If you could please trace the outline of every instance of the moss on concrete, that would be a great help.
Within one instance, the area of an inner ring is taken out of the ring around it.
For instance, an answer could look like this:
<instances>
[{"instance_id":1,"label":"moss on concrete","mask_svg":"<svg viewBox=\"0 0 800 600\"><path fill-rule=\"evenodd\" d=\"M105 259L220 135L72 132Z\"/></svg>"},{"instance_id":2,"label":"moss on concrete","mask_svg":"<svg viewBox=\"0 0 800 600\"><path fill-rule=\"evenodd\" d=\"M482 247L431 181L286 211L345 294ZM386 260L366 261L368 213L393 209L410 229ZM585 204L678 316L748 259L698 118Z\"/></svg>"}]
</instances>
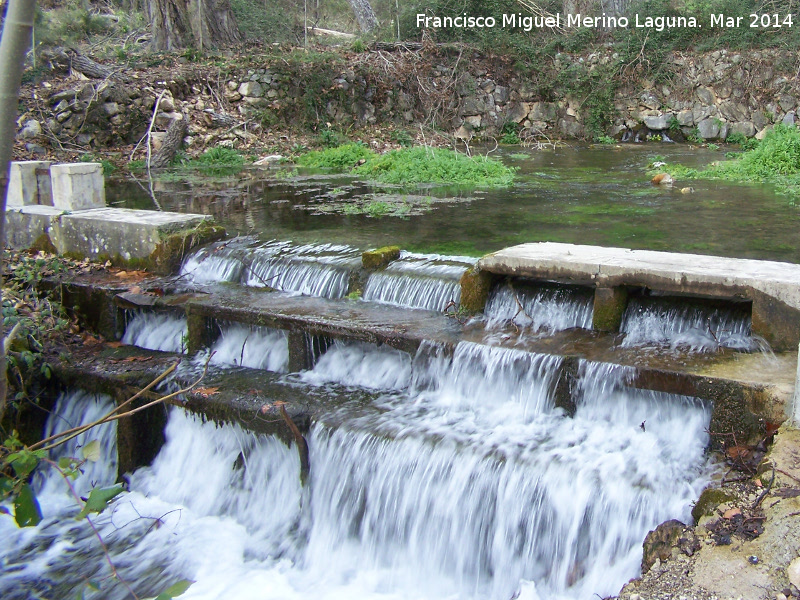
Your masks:
<instances>
[{"instance_id":1,"label":"moss on concrete","mask_svg":"<svg viewBox=\"0 0 800 600\"><path fill-rule=\"evenodd\" d=\"M49 254L58 254L57 250L47 233L41 233L34 241L30 248L31 251L37 252L41 251L45 252Z\"/></svg>"},{"instance_id":2,"label":"moss on concrete","mask_svg":"<svg viewBox=\"0 0 800 600\"><path fill-rule=\"evenodd\" d=\"M362 265L365 269L369 269L373 270L382 268L386 266L392 261L398 259L400 255L400 248L397 246L387 246L362 253Z\"/></svg>"},{"instance_id":3,"label":"moss on concrete","mask_svg":"<svg viewBox=\"0 0 800 600\"><path fill-rule=\"evenodd\" d=\"M475 313L483 311L494 279L493 275L485 271L484 272L474 267L465 272L460 279L461 291L460 308L469 313Z\"/></svg>"},{"instance_id":4,"label":"moss on concrete","mask_svg":"<svg viewBox=\"0 0 800 600\"><path fill-rule=\"evenodd\" d=\"M692 516L695 523L698 523L703 516L712 515L717 506L731 501L735 498L723 490L718 488L707 488L702 493L692 509Z\"/></svg>"},{"instance_id":5,"label":"moss on concrete","mask_svg":"<svg viewBox=\"0 0 800 600\"><path fill-rule=\"evenodd\" d=\"M623 314L627 306L628 296L627 290L623 287L598 287L595 292L593 312L593 329L597 331L614 332L619 331Z\"/></svg>"}]
</instances>

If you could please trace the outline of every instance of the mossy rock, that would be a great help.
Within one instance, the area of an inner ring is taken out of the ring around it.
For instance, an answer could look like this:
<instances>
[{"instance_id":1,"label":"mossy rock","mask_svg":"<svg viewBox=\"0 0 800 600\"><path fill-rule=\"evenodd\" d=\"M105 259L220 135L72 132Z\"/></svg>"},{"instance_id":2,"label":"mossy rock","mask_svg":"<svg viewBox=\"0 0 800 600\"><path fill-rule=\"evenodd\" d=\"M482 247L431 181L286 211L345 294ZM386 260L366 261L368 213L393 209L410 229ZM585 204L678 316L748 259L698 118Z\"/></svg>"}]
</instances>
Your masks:
<instances>
[{"instance_id":1,"label":"mossy rock","mask_svg":"<svg viewBox=\"0 0 800 600\"><path fill-rule=\"evenodd\" d=\"M31 251L36 252L42 251L51 254L59 254L55 246L47 233L42 233L33 243L30 248Z\"/></svg>"},{"instance_id":2,"label":"mossy rock","mask_svg":"<svg viewBox=\"0 0 800 600\"><path fill-rule=\"evenodd\" d=\"M627 290L623 287L604 288L600 287L595 290L595 294L593 310L593 329L597 331L616 332L619 330L624 312L627 306L628 296Z\"/></svg>"},{"instance_id":3,"label":"mossy rock","mask_svg":"<svg viewBox=\"0 0 800 600\"><path fill-rule=\"evenodd\" d=\"M692 516L696 524L704 516L712 515L718 505L734 500L734 497L723 490L718 488L706 488L702 493L700 497L695 504L692 510Z\"/></svg>"},{"instance_id":4,"label":"mossy rock","mask_svg":"<svg viewBox=\"0 0 800 600\"><path fill-rule=\"evenodd\" d=\"M493 281L493 276L489 273L473 267L465 272L460 279L461 291L460 308L469 313L476 313L484 310Z\"/></svg>"},{"instance_id":5,"label":"mossy rock","mask_svg":"<svg viewBox=\"0 0 800 600\"><path fill-rule=\"evenodd\" d=\"M373 270L382 268L386 266L392 261L400 258L400 250L399 246L387 246L362 253L362 265L365 269L369 269Z\"/></svg>"}]
</instances>

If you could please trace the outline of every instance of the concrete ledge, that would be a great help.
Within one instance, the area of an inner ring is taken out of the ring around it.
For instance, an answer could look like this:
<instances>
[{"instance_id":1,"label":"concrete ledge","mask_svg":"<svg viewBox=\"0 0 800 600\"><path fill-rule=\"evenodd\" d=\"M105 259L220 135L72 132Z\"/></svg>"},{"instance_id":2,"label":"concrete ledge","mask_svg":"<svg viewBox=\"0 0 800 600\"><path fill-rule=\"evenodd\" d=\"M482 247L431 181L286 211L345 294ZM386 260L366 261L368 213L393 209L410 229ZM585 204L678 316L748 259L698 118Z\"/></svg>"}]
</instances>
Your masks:
<instances>
[{"instance_id":1,"label":"concrete ledge","mask_svg":"<svg viewBox=\"0 0 800 600\"><path fill-rule=\"evenodd\" d=\"M125 261L150 258L169 235L194 228L210 220L209 216L203 215L110 208L102 208L63 215L51 233L52 241L60 254L76 254L95 259L104 258L111 259L118 257Z\"/></svg>"},{"instance_id":2,"label":"concrete ledge","mask_svg":"<svg viewBox=\"0 0 800 600\"><path fill-rule=\"evenodd\" d=\"M50 206L31 205L27 206L11 206L6 209L6 244L16 250L30 249L36 245L44 236L49 234L54 224L57 224L60 217L65 214L65 211Z\"/></svg>"},{"instance_id":3,"label":"concrete ledge","mask_svg":"<svg viewBox=\"0 0 800 600\"><path fill-rule=\"evenodd\" d=\"M497 275L518 276L544 280L587 285L598 288L629 287L644 287L661 292L733 300L750 300L753 304L753 331L764 337L777 350L793 350L800 341L800 265L788 263L696 255L554 243L524 244L504 249L484 257L478 262L478 268Z\"/></svg>"}]
</instances>

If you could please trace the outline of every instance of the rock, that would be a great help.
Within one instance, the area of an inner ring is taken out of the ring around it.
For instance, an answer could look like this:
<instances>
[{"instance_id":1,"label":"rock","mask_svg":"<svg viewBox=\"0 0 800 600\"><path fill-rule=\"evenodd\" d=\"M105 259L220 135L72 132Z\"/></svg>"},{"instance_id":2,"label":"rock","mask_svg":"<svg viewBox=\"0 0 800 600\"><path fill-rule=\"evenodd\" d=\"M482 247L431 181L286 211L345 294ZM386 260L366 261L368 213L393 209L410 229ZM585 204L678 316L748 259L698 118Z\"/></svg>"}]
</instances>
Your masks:
<instances>
[{"instance_id":1,"label":"rock","mask_svg":"<svg viewBox=\"0 0 800 600\"><path fill-rule=\"evenodd\" d=\"M159 103L159 107L162 111L167 113L175 111L175 106L174 101L172 97L167 95L164 95Z\"/></svg>"},{"instance_id":2,"label":"rock","mask_svg":"<svg viewBox=\"0 0 800 600\"><path fill-rule=\"evenodd\" d=\"M680 126L692 126L694 123L693 111L689 110L683 110L678 113L676 117Z\"/></svg>"},{"instance_id":3,"label":"rock","mask_svg":"<svg viewBox=\"0 0 800 600\"><path fill-rule=\"evenodd\" d=\"M523 103L514 103L510 105L509 104L506 114L507 119L515 123L519 123L523 121L527 116L528 112L527 106Z\"/></svg>"},{"instance_id":4,"label":"rock","mask_svg":"<svg viewBox=\"0 0 800 600\"><path fill-rule=\"evenodd\" d=\"M578 138L582 137L584 134L584 129L580 122L571 118L560 119L558 123L558 127L562 134L569 137Z\"/></svg>"},{"instance_id":5,"label":"rock","mask_svg":"<svg viewBox=\"0 0 800 600\"><path fill-rule=\"evenodd\" d=\"M719 109L721 116L730 121L746 121L750 113L748 107L743 103L732 101L727 101L719 104Z\"/></svg>"},{"instance_id":6,"label":"rock","mask_svg":"<svg viewBox=\"0 0 800 600\"><path fill-rule=\"evenodd\" d=\"M155 124L158 128L167 129L173 120L182 119L182 114L173 112L169 113L159 112L155 117Z\"/></svg>"},{"instance_id":7,"label":"rock","mask_svg":"<svg viewBox=\"0 0 800 600\"><path fill-rule=\"evenodd\" d=\"M61 100L61 101L57 103L53 110L54 113L59 113L64 111L69 107L69 103L65 100Z\"/></svg>"},{"instance_id":8,"label":"rock","mask_svg":"<svg viewBox=\"0 0 800 600\"><path fill-rule=\"evenodd\" d=\"M786 112L790 111L796 107L796 101L794 97L788 94L781 94L778 100L778 102L782 110Z\"/></svg>"},{"instance_id":9,"label":"rock","mask_svg":"<svg viewBox=\"0 0 800 600\"><path fill-rule=\"evenodd\" d=\"M640 96L639 101L641 105L647 109L654 110L658 110L662 104L655 95L650 92L645 92Z\"/></svg>"},{"instance_id":10,"label":"rock","mask_svg":"<svg viewBox=\"0 0 800 600\"><path fill-rule=\"evenodd\" d=\"M372 270L384 267L394 260L398 259L400 255L400 250L399 246L387 246L362 253L362 264L363 268Z\"/></svg>"},{"instance_id":11,"label":"rock","mask_svg":"<svg viewBox=\"0 0 800 600\"><path fill-rule=\"evenodd\" d=\"M644 118L644 123L649 129L658 131L668 129L669 123L673 115L670 113L666 113L661 115L655 116L649 116Z\"/></svg>"},{"instance_id":12,"label":"rock","mask_svg":"<svg viewBox=\"0 0 800 600\"><path fill-rule=\"evenodd\" d=\"M86 146L90 145L93 140L95 136L91 134L83 133L77 135L75 140L77 144L82 146Z\"/></svg>"},{"instance_id":13,"label":"rock","mask_svg":"<svg viewBox=\"0 0 800 600\"><path fill-rule=\"evenodd\" d=\"M509 101L509 90L507 87L498 85L495 88L493 95L495 102L499 104L503 104Z\"/></svg>"},{"instance_id":14,"label":"rock","mask_svg":"<svg viewBox=\"0 0 800 600\"><path fill-rule=\"evenodd\" d=\"M755 138L760 141L763 140L766 135L773 129L773 125L772 124L768 124L755 135Z\"/></svg>"},{"instance_id":15,"label":"rock","mask_svg":"<svg viewBox=\"0 0 800 600\"><path fill-rule=\"evenodd\" d=\"M468 140L472 139L473 135L472 129L465 125L462 125L455 131L454 135L455 139Z\"/></svg>"},{"instance_id":16,"label":"rock","mask_svg":"<svg viewBox=\"0 0 800 600\"><path fill-rule=\"evenodd\" d=\"M683 194L691 194L695 192L694 188L690 187L683 187L685 188L681 188L680 191ZM694 515L694 510L693 513Z\"/></svg>"},{"instance_id":17,"label":"rock","mask_svg":"<svg viewBox=\"0 0 800 600\"><path fill-rule=\"evenodd\" d=\"M656 185L667 186L671 186L674 181L671 175L667 173L660 173L656 175L651 179L651 184Z\"/></svg>"},{"instance_id":18,"label":"rock","mask_svg":"<svg viewBox=\"0 0 800 600\"><path fill-rule=\"evenodd\" d=\"M787 126L794 126L795 124L796 117L795 116L795 111L791 111L786 114L782 120L782 123Z\"/></svg>"},{"instance_id":19,"label":"rock","mask_svg":"<svg viewBox=\"0 0 800 600\"><path fill-rule=\"evenodd\" d=\"M697 124L699 135L704 139L716 139L720 137L721 122L715 118L705 118Z\"/></svg>"},{"instance_id":20,"label":"rock","mask_svg":"<svg viewBox=\"0 0 800 600\"><path fill-rule=\"evenodd\" d=\"M646 574L657 561L665 561L671 558L674 547L687 556L692 556L700 547L699 541L692 530L679 521L671 520L660 525L654 530L649 532L644 542L643 547L642 572Z\"/></svg>"},{"instance_id":21,"label":"rock","mask_svg":"<svg viewBox=\"0 0 800 600\"><path fill-rule=\"evenodd\" d=\"M247 105L257 108L265 107L269 105L269 101L267 99L260 97L244 97L243 100Z\"/></svg>"},{"instance_id":22,"label":"rock","mask_svg":"<svg viewBox=\"0 0 800 600\"><path fill-rule=\"evenodd\" d=\"M103 105L103 108L106 114L110 117L112 117L120 113L120 108L118 103L114 102L108 102Z\"/></svg>"},{"instance_id":23,"label":"rock","mask_svg":"<svg viewBox=\"0 0 800 600\"><path fill-rule=\"evenodd\" d=\"M795 586L796 588L800 588L800 556L791 562L787 568L787 576L791 584Z\"/></svg>"},{"instance_id":24,"label":"rock","mask_svg":"<svg viewBox=\"0 0 800 600\"><path fill-rule=\"evenodd\" d=\"M486 79L488 80L483 81L480 86L482 90L489 94L493 93L496 87L495 82L490 79Z\"/></svg>"},{"instance_id":25,"label":"rock","mask_svg":"<svg viewBox=\"0 0 800 600\"><path fill-rule=\"evenodd\" d=\"M748 121L742 122L737 122L730 124L728 135L736 134L740 134L746 137L753 137L756 133L756 128L753 123Z\"/></svg>"},{"instance_id":26,"label":"rock","mask_svg":"<svg viewBox=\"0 0 800 600\"><path fill-rule=\"evenodd\" d=\"M267 93L267 97L270 98L274 98L278 97L279 94L277 90L273 89L270 89Z\"/></svg>"},{"instance_id":27,"label":"rock","mask_svg":"<svg viewBox=\"0 0 800 600\"><path fill-rule=\"evenodd\" d=\"M229 91L235 91L239 88L239 83L235 81L231 80L233 81L227 81L226 86Z\"/></svg>"},{"instance_id":28,"label":"rock","mask_svg":"<svg viewBox=\"0 0 800 600\"><path fill-rule=\"evenodd\" d=\"M49 119L46 123L46 127L52 134L58 135L62 131L62 127L59 121L55 119Z\"/></svg>"},{"instance_id":29,"label":"rock","mask_svg":"<svg viewBox=\"0 0 800 600\"><path fill-rule=\"evenodd\" d=\"M238 93L242 95L240 96L247 97L258 98L263 96L264 92L262 86L259 82L255 81L249 81L241 84L238 89Z\"/></svg>"},{"instance_id":30,"label":"rock","mask_svg":"<svg viewBox=\"0 0 800 600\"><path fill-rule=\"evenodd\" d=\"M72 116L72 112L70 111L66 111L59 113L56 115L56 119L59 123L63 123Z\"/></svg>"},{"instance_id":31,"label":"rock","mask_svg":"<svg viewBox=\"0 0 800 600\"><path fill-rule=\"evenodd\" d=\"M476 115L481 114L486 111L486 103L480 98L472 96L465 99L462 107L461 114L466 115Z\"/></svg>"},{"instance_id":32,"label":"rock","mask_svg":"<svg viewBox=\"0 0 800 600\"><path fill-rule=\"evenodd\" d=\"M31 120L26 121L22 128L17 137L24 140L28 139L32 139L42 134L42 127L39 121L31 119Z\"/></svg>"},{"instance_id":33,"label":"rock","mask_svg":"<svg viewBox=\"0 0 800 600\"><path fill-rule=\"evenodd\" d=\"M372 103L363 101L356 101L353 106L353 112L358 120L361 121L373 122L375 119L375 107Z\"/></svg>"},{"instance_id":34,"label":"rock","mask_svg":"<svg viewBox=\"0 0 800 600\"><path fill-rule=\"evenodd\" d=\"M47 154L47 149L42 146L38 144L32 143L26 143L26 150L31 153L35 155L43 155Z\"/></svg>"},{"instance_id":35,"label":"rock","mask_svg":"<svg viewBox=\"0 0 800 600\"><path fill-rule=\"evenodd\" d=\"M271 164L283 160L283 156L278 154L273 154L275 155L270 155L263 157L252 163L256 166L263 166Z\"/></svg>"},{"instance_id":36,"label":"rock","mask_svg":"<svg viewBox=\"0 0 800 600\"><path fill-rule=\"evenodd\" d=\"M228 101L233 102L237 102L242 99L242 95L238 91L234 91L226 90L224 96Z\"/></svg>"},{"instance_id":37,"label":"rock","mask_svg":"<svg viewBox=\"0 0 800 600\"><path fill-rule=\"evenodd\" d=\"M711 88L701 86L696 89L695 93L698 98L703 105L711 106L716 104L716 96L714 92Z\"/></svg>"},{"instance_id":38,"label":"rock","mask_svg":"<svg viewBox=\"0 0 800 600\"><path fill-rule=\"evenodd\" d=\"M692 516L695 522L699 522L702 517L713 514L718 505L734 500L732 496L720 488L709 487L704 490L695 504L692 510ZM683 188L680 193L690 193L694 191L692 188ZM683 190L691 190L686 192Z\"/></svg>"},{"instance_id":39,"label":"rock","mask_svg":"<svg viewBox=\"0 0 800 600\"><path fill-rule=\"evenodd\" d=\"M480 128L482 121L482 115L476 115L474 116L469 116L465 118L465 122L474 129Z\"/></svg>"},{"instance_id":40,"label":"rock","mask_svg":"<svg viewBox=\"0 0 800 600\"><path fill-rule=\"evenodd\" d=\"M533 121L554 122L557 120L557 108L554 103L546 102L536 102L531 105L530 110L528 114L528 118Z\"/></svg>"}]
</instances>

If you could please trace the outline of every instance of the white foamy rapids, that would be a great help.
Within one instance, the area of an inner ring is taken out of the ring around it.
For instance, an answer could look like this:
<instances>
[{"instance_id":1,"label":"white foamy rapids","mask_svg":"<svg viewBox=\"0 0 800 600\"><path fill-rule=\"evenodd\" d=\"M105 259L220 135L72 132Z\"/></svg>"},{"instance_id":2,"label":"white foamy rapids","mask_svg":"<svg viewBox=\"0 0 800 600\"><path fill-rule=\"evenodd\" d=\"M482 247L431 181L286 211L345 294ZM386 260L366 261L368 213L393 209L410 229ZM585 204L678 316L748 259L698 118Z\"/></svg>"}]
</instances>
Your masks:
<instances>
[{"instance_id":1,"label":"white foamy rapids","mask_svg":"<svg viewBox=\"0 0 800 600\"><path fill-rule=\"evenodd\" d=\"M459 305L461 293L460 281L427 277L417 277L411 274L383 272L378 272L370 275L364 289L363 300L409 308L422 309L441 312L452 302Z\"/></svg>"},{"instance_id":2,"label":"white foamy rapids","mask_svg":"<svg viewBox=\"0 0 800 600\"><path fill-rule=\"evenodd\" d=\"M0 514L0 596L6 600L37 598L75 597L75 594L53 593L58 581L71 578L70 571L75 568L75 556L81 556L80 549L87 541L100 548L87 523L74 520L80 507L63 476L55 468L41 462L34 475L32 484L44 518L37 527L18 528L11 514ZM69 480L74 493L85 498L93 488L113 485L117 476L116 422L110 422L96 427L51 450L50 459L57 463L60 458L67 457L82 461L82 448L96 440L100 446L102 457L98 462L85 462L76 478ZM112 410L115 403L107 396L78 391L61 393L46 423L45 438L63 432L74 427L94 422ZM73 534L84 541L73 544ZM98 551L98 562L91 567L96 567L102 559Z\"/></svg>"},{"instance_id":3,"label":"white foamy rapids","mask_svg":"<svg viewBox=\"0 0 800 600\"><path fill-rule=\"evenodd\" d=\"M186 338L188 334L187 322L185 316L178 316L168 313L149 311L137 311L129 319L122 339L123 343L147 349L168 352L184 353L186 349Z\"/></svg>"},{"instance_id":4,"label":"white foamy rapids","mask_svg":"<svg viewBox=\"0 0 800 600\"><path fill-rule=\"evenodd\" d=\"M751 320L744 314L718 309L713 309L687 305L679 306L654 299L632 299L624 313L620 331L626 335L621 345L628 347L653 345L699 352L714 352L722 348L728 348L745 351L768 350L768 346L764 340L751 335Z\"/></svg>"},{"instance_id":5,"label":"white foamy rapids","mask_svg":"<svg viewBox=\"0 0 800 600\"><path fill-rule=\"evenodd\" d=\"M254 262L247 271L243 283L248 286L261 287L268 286L282 291L295 292L305 295L337 299L346 296L349 285L350 270L312 261L302 261L285 258L276 258L266 262Z\"/></svg>"},{"instance_id":6,"label":"white foamy rapids","mask_svg":"<svg viewBox=\"0 0 800 600\"><path fill-rule=\"evenodd\" d=\"M553 406L552 396L562 358L557 356L538 354L468 342L460 342L455 349L452 360L448 360L434 350L434 360L426 359L423 365L423 358L432 351L423 347L416 357L412 393L424 397L425 402L449 409L477 411L484 413L482 417L493 422L508 420L525 423L536 415L549 411Z\"/></svg>"},{"instance_id":7,"label":"white foamy rapids","mask_svg":"<svg viewBox=\"0 0 800 600\"><path fill-rule=\"evenodd\" d=\"M279 290L334 299L343 297L347 292L351 270L360 266L360 253L352 246L327 244L311 244L295 246L288 242L271 241L261 244L251 237L243 237L202 248L187 258L180 273L187 281L195 283L236 282L255 287L271 287Z\"/></svg>"},{"instance_id":8,"label":"white foamy rapids","mask_svg":"<svg viewBox=\"0 0 800 600\"><path fill-rule=\"evenodd\" d=\"M493 289L485 309L487 326L491 328L502 327L511 322L520 327L536 331L554 332L577 327L591 330L592 323L593 305L591 296L566 288L555 288L547 287L534 290L526 288L514 288L506 283Z\"/></svg>"},{"instance_id":9,"label":"white foamy rapids","mask_svg":"<svg viewBox=\"0 0 800 600\"><path fill-rule=\"evenodd\" d=\"M347 343L335 341L319 359L313 369L303 373L302 380L313 385L332 383L382 390L402 390L407 388L411 379L411 357L406 353L387 346L378 347L373 344L361 343Z\"/></svg>"},{"instance_id":10,"label":"white foamy rapids","mask_svg":"<svg viewBox=\"0 0 800 600\"><path fill-rule=\"evenodd\" d=\"M457 256L445 256L433 254L416 254L403 251L399 259L392 262L383 270L370 275L364 289L363 300L405 307L437 311L443 311L451 301L458 305L461 293L460 278L467 269L477 261L473 258Z\"/></svg>"},{"instance_id":11,"label":"white foamy rapids","mask_svg":"<svg viewBox=\"0 0 800 600\"><path fill-rule=\"evenodd\" d=\"M288 370L289 355L287 335L285 331L272 329L264 327L249 327L241 325L230 324L222 327L220 336L213 346L212 351L211 363L221 365L232 365L277 372L284 372Z\"/></svg>"}]
</instances>

